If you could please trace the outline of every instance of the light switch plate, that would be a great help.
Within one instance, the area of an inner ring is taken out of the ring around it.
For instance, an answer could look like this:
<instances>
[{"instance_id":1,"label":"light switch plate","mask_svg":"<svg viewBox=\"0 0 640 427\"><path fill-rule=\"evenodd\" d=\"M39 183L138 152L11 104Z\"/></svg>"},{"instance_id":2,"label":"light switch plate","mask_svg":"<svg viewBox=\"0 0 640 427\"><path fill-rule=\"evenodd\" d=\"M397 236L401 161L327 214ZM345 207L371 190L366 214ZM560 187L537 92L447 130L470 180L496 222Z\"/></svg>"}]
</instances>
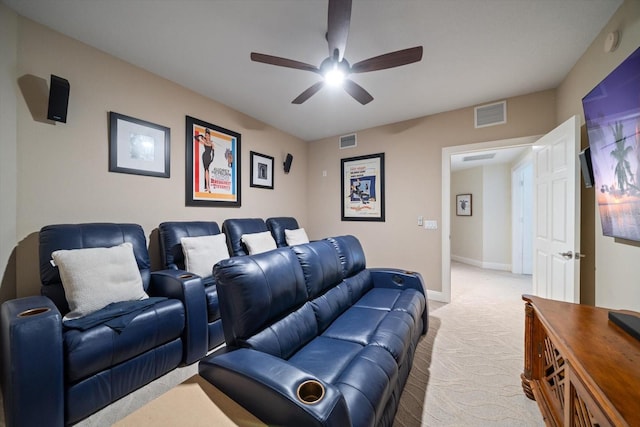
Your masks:
<instances>
[{"instance_id":1,"label":"light switch plate","mask_svg":"<svg viewBox=\"0 0 640 427\"><path fill-rule=\"evenodd\" d=\"M427 229L431 230L435 230L438 228L437 221L433 220L426 220L428 221L424 221L424 228Z\"/></svg>"}]
</instances>

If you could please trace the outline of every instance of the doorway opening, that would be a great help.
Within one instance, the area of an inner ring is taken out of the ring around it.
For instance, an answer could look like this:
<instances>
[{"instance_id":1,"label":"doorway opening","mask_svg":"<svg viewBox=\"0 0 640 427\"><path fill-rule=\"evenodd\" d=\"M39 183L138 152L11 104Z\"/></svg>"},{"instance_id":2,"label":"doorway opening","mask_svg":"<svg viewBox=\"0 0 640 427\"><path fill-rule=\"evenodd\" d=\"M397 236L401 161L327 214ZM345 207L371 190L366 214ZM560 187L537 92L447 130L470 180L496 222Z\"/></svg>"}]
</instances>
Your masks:
<instances>
[{"instance_id":1,"label":"doorway opening","mask_svg":"<svg viewBox=\"0 0 640 427\"><path fill-rule=\"evenodd\" d=\"M525 137L479 143L443 148L442 153L442 263L441 292L433 291L429 291L429 298L439 301L446 302L450 302L451 298L451 214L453 205L452 200L451 187L452 157L463 154L477 154L482 151L502 149L516 147L531 147L535 141L539 139L539 136Z\"/></svg>"}]
</instances>

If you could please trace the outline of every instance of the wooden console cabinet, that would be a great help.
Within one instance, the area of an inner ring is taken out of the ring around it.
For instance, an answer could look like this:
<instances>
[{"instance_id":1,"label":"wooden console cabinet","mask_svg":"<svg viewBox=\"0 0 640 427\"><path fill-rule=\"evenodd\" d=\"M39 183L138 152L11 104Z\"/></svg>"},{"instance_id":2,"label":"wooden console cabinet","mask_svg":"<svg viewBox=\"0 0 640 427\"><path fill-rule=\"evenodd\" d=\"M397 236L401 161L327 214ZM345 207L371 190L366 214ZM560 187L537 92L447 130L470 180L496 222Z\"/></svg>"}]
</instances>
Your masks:
<instances>
[{"instance_id":1,"label":"wooden console cabinet","mask_svg":"<svg viewBox=\"0 0 640 427\"><path fill-rule=\"evenodd\" d=\"M640 426L640 342L609 321L607 309L550 300L524 294L525 306L525 338L524 371L521 376L523 389L528 397L536 400L547 426Z\"/></svg>"}]
</instances>

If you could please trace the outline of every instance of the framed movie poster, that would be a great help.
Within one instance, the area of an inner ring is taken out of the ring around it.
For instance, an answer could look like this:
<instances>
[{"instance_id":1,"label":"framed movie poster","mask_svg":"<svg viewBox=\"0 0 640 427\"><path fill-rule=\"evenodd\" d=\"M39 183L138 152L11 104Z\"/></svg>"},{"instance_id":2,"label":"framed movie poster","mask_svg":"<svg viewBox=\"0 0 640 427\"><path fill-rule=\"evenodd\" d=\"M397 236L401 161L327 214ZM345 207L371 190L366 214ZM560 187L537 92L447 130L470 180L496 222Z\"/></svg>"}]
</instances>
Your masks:
<instances>
[{"instance_id":1,"label":"framed movie poster","mask_svg":"<svg viewBox=\"0 0 640 427\"><path fill-rule=\"evenodd\" d=\"M384 153L341 159L341 221L385 221L384 176Z\"/></svg>"},{"instance_id":2,"label":"framed movie poster","mask_svg":"<svg viewBox=\"0 0 640 427\"><path fill-rule=\"evenodd\" d=\"M240 168L241 138L240 134L224 128L187 116L186 125L186 206L220 206L241 207L241 172Z\"/></svg>"}]
</instances>

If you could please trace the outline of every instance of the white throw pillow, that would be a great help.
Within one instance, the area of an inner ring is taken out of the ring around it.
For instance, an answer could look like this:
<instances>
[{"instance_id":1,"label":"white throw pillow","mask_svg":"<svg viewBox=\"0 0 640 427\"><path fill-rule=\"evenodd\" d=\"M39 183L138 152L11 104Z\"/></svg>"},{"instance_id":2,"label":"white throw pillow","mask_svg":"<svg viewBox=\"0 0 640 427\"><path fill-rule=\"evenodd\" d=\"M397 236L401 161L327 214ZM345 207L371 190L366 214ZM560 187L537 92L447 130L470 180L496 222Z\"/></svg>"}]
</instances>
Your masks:
<instances>
[{"instance_id":1,"label":"white throw pillow","mask_svg":"<svg viewBox=\"0 0 640 427\"><path fill-rule=\"evenodd\" d=\"M222 232L221 234L192 237L185 237L181 238L181 242L185 260L185 269L188 271L204 278L212 276L212 267L221 260L229 258L229 254L226 242L226 235Z\"/></svg>"},{"instance_id":2,"label":"white throw pillow","mask_svg":"<svg viewBox=\"0 0 640 427\"><path fill-rule=\"evenodd\" d=\"M269 231L259 233L245 234L241 236L241 241L246 245L250 255L256 254L269 251L277 248L275 241Z\"/></svg>"},{"instance_id":3,"label":"white throw pillow","mask_svg":"<svg viewBox=\"0 0 640 427\"><path fill-rule=\"evenodd\" d=\"M149 298L143 288L141 275L136 262L131 243L127 242L120 245L108 248L90 248L53 251L52 256L53 260L59 271L66 297L71 311L64 316L63 320L69 320L79 318L101 309L111 303L123 301L140 300Z\"/></svg>"},{"instance_id":4,"label":"white throw pillow","mask_svg":"<svg viewBox=\"0 0 640 427\"><path fill-rule=\"evenodd\" d=\"M300 228L292 230L285 229L285 239L288 246L292 246L302 244L309 243L309 240L304 228Z\"/></svg>"}]
</instances>

